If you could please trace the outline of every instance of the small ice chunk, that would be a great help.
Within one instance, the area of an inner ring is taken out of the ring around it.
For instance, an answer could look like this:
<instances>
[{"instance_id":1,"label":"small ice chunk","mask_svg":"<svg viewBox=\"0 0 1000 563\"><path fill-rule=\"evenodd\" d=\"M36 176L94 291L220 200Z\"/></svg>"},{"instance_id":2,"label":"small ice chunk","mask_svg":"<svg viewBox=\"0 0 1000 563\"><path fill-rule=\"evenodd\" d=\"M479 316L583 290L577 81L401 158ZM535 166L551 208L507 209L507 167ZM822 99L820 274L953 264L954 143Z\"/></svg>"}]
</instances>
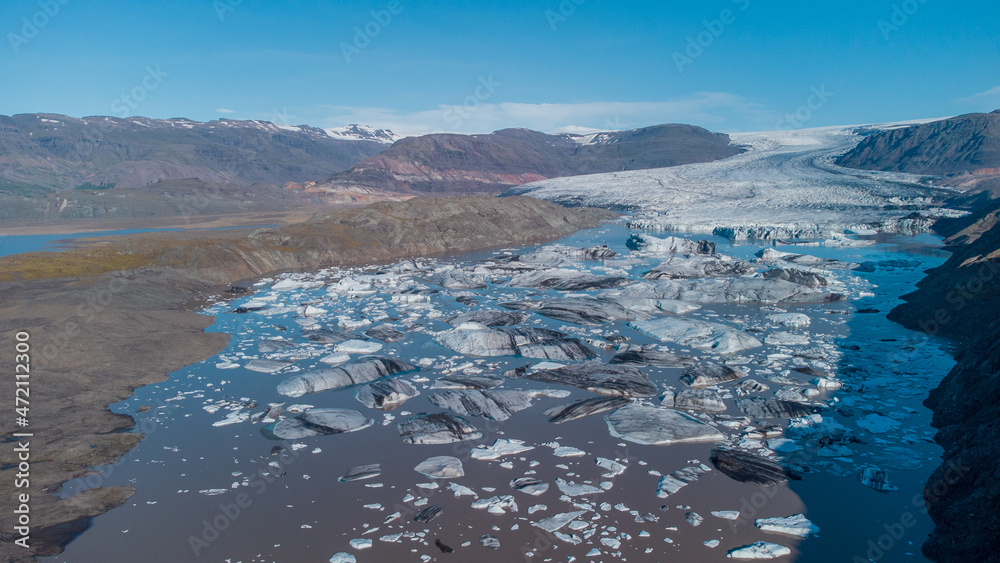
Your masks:
<instances>
[{"instance_id":1,"label":"small ice chunk","mask_svg":"<svg viewBox=\"0 0 1000 563\"><path fill-rule=\"evenodd\" d=\"M605 491L600 488L585 484L579 484L567 481L557 477L556 482L557 486L562 493L570 497L579 496L596 493L601 493Z\"/></svg>"},{"instance_id":2,"label":"small ice chunk","mask_svg":"<svg viewBox=\"0 0 1000 563\"><path fill-rule=\"evenodd\" d=\"M366 549L372 547L373 543L371 539L363 538L349 540L350 545L355 549L359 550Z\"/></svg>"},{"instance_id":3,"label":"small ice chunk","mask_svg":"<svg viewBox=\"0 0 1000 563\"><path fill-rule=\"evenodd\" d=\"M383 346L380 343L361 340L348 340L334 345L334 350L335 354L373 354L381 350Z\"/></svg>"},{"instance_id":4,"label":"small ice chunk","mask_svg":"<svg viewBox=\"0 0 1000 563\"><path fill-rule=\"evenodd\" d=\"M427 459L416 466L414 470L432 479L453 479L461 477L465 474L461 460L452 456L436 456Z\"/></svg>"},{"instance_id":5,"label":"small ice chunk","mask_svg":"<svg viewBox=\"0 0 1000 563\"><path fill-rule=\"evenodd\" d=\"M602 474L602 478L610 479L622 474L625 470L626 466L614 460L597 456L596 460L596 464L600 467L607 470L607 472Z\"/></svg>"},{"instance_id":6,"label":"small ice chunk","mask_svg":"<svg viewBox=\"0 0 1000 563\"><path fill-rule=\"evenodd\" d=\"M532 450L535 447L525 445L524 441L513 439L497 439L492 446L486 447L482 447L472 450L471 455L472 459L487 460L495 460L506 455L513 455Z\"/></svg>"},{"instance_id":7,"label":"small ice chunk","mask_svg":"<svg viewBox=\"0 0 1000 563\"><path fill-rule=\"evenodd\" d=\"M718 518L728 520L735 520L739 519L740 511L711 511L712 515Z\"/></svg>"},{"instance_id":8,"label":"small ice chunk","mask_svg":"<svg viewBox=\"0 0 1000 563\"><path fill-rule=\"evenodd\" d=\"M541 520L533 525L549 532L554 532L578 517L586 513L587 512L583 510L556 514L548 518Z\"/></svg>"},{"instance_id":9,"label":"small ice chunk","mask_svg":"<svg viewBox=\"0 0 1000 563\"><path fill-rule=\"evenodd\" d=\"M744 560L757 559L773 559L788 555L792 552L789 548L773 543L759 541L751 544L730 550L727 554L728 558Z\"/></svg>"},{"instance_id":10,"label":"small ice chunk","mask_svg":"<svg viewBox=\"0 0 1000 563\"><path fill-rule=\"evenodd\" d=\"M488 499L482 499L474 501L471 506L475 509L481 509L485 508L489 513L496 514L505 514L508 510L512 512L518 512L518 507L512 495L503 495L501 496L495 496Z\"/></svg>"},{"instance_id":11,"label":"small ice chunk","mask_svg":"<svg viewBox=\"0 0 1000 563\"><path fill-rule=\"evenodd\" d=\"M500 549L500 540L493 536L488 534L484 534L478 539L481 545L490 549Z\"/></svg>"},{"instance_id":12,"label":"small ice chunk","mask_svg":"<svg viewBox=\"0 0 1000 563\"><path fill-rule=\"evenodd\" d=\"M561 446L554 449L553 454L558 457L581 457L586 455L585 451L572 447L565 446Z\"/></svg>"},{"instance_id":13,"label":"small ice chunk","mask_svg":"<svg viewBox=\"0 0 1000 563\"><path fill-rule=\"evenodd\" d=\"M453 493L457 497L465 496L469 496L478 497L478 494L473 490L465 486L454 483L450 483L448 487Z\"/></svg>"},{"instance_id":14,"label":"small ice chunk","mask_svg":"<svg viewBox=\"0 0 1000 563\"><path fill-rule=\"evenodd\" d=\"M759 519L755 520L755 526L765 532L769 532L782 534L804 538L818 533L821 529L814 524L802 514L797 514L786 517L779 517Z\"/></svg>"}]
</instances>

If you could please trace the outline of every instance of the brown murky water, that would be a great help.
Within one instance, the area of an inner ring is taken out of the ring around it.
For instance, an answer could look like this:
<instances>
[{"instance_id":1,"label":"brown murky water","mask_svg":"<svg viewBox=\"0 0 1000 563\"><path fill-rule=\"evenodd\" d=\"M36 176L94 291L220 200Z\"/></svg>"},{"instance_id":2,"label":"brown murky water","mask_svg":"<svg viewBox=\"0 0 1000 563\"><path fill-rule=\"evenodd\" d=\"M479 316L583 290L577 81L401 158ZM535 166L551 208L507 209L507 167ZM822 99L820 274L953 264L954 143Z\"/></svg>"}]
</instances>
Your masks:
<instances>
[{"instance_id":1,"label":"brown murky water","mask_svg":"<svg viewBox=\"0 0 1000 563\"><path fill-rule=\"evenodd\" d=\"M442 411L427 400L438 371L428 368L416 373L431 380L416 384L422 393L391 414L397 417L385 426L382 412L364 408L350 390L330 391L289 400L274 389L286 376L216 368L217 358L176 372L168 382L137 390L136 396L111 408L131 414L142 404L154 405L149 413L134 415L147 438L121 462L90 478L67 484L66 493L101 484L131 484L138 492L126 505L101 516L54 561L326 561L337 552L349 552L362 561L484 561L722 561L730 549L764 540L791 548L784 561L923 560L918 551L932 524L913 499L937 462L940 450L930 442L929 412L919 404L952 364L939 343L923 339L885 320L886 311L943 257L931 238L892 239L879 247L849 249L798 247L790 250L854 261L917 257L921 267L881 268L862 277L877 285L873 296L831 305L785 307L811 316L810 338L841 348L840 374L872 382L867 390L825 392L813 400L853 402L854 416L824 412L859 433L851 462L823 458L808 450L786 456L813 468L802 479L771 488L739 483L714 469L667 499L656 498L659 475L708 461L713 444L640 445L613 438L601 415L557 425L546 422L545 408L594 395L574 388L569 399L537 398L532 407L501 423L471 419L485 434L481 441L444 445L402 444L395 424L408 413ZM280 442L266 439L258 422L215 427L227 411L205 412L206 401L248 398L259 405L282 402L357 409L376 420L374 427L353 433ZM617 459L628 466L607 491L582 497L595 508L580 517L597 530L579 546L566 543L530 524L553 514L575 510L555 486L555 478L597 484L604 480L594 458ZM466 475L453 481L475 490L480 498L513 494L519 511L500 515L470 508L472 497L455 498L444 479L435 491L415 486L430 480L412 470L420 461L440 454L462 458ZM256 341L278 335L302 341L294 314L266 316L223 314L214 329L237 334L224 357L256 353ZM887 444L917 450L925 461L917 470L889 470L898 491L878 492L857 482L856 465L873 463ZM753 518L785 516L802 513L822 529L819 535L805 540L760 532L753 525ZM458 356L419 331L379 352L409 360ZM524 440L535 449L495 461L471 460L468 449L499 438ZM618 225L582 232L562 242L579 247L605 242L623 253L628 231ZM755 306L706 306L691 316L716 321L736 316L750 326L768 313ZM898 431L875 435L856 428L857 416L870 412L906 413ZM354 466L381 462L382 474L374 479L341 484L336 479ZM533 471L531 475L552 485L537 498L514 490L508 482ZM407 494L444 508L443 514L427 525L411 521L421 507L403 500ZM644 368L654 383L681 389L679 369ZM527 363L523 358L487 358L489 375ZM585 450L584 457L555 457L548 441ZM629 335L636 344L653 342L618 322L599 329ZM432 301L442 314L462 310L452 297L441 294ZM719 239L719 252L748 257L758 246L730 247ZM521 378L505 382L504 389L553 388ZM482 547L477 539L487 533L501 540L498 551ZM754 376L771 347L764 347L747 366ZM710 511L741 510L737 522L715 518ZM329 315L356 315L342 298ZM435 331L447 328L437 317L426 317L420 322ZM353 550L350 539L371 538L372 548ZM638 523L631 511L658 516L659 521ZM691 510L705 520L695 528L684 517ZM379 539L387 535L413 532L394 544ZM567 324L543 318L539 326L559 329ZM455 550L444 554L433 544L437 538ZM600 538L619 538L618 549L601 544ZM480 293L519 293L511 288L490 288ZM296 363L305 370L317 365L317 357ZM214 497L198 492L208 489L230 489ZM599 507L603 503L624 504L627 511ZM403 517L385 525L386 516L398 510ZM528 506L546 504L547 509L528 515ZM880 309L880 314L855 314L864 307ZM274 445L285 446L282 456L269 455ZM320 289L300 292L318 297L326 294ZM484 256L465 256L454 260L471 262ZM729 398L727 415L739 414ZM683 353L705 354L669 344ZM712 549L703 543L711 539L721 542ZM598 350L604 362L614 353ZM849 375L858 366L868 372Z\"/></svg>"}]
</instances>

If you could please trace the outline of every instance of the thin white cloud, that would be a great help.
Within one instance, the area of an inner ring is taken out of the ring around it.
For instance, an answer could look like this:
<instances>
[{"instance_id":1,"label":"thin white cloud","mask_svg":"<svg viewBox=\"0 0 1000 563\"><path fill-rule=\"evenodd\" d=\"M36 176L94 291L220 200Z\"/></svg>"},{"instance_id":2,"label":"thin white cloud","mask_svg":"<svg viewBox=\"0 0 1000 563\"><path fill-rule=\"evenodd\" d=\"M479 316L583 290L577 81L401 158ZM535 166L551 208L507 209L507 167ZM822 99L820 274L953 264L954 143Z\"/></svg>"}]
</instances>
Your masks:
<instances>
[{"instance_id":1,"label":"thin white cloud","mask_svg":"<svg viewBox=\"0 0 1000 563\"><path fill-rule=\"evenodd\" d=\"M699 92L691 96L664 101L646 102L609 102L536 104L507 102L491 103L487 98L481 101L472 95L463 105L441 105L434 109L405 113L378 107L326 106L321 108L329 113L325 126L329 127L357 123L388 128L401 135L416 135L447 132L471 134L486 133L505 128L520 127L546 132L590 133L600 131L628 129L664 123L684 123L723 127L727 123L738 120L771 121L777 118L741 96L723 92Z\"/></svg>"},{"instance_id":2,"label":"thin white cloud","mask_svg":"<svg viewBox=\"0 0 1000 563\"><path fill-rule=\"evenodd\" d=\"M997 86L988 90L957 100L958 103L969 105L977 105L989 103L995 105L994 110L1000 102L1000 86Z\"/></svg>"},{"instance_id":3,"label":"thin white cloud","mask_svg":"<svg viewBox=\"0 0 1000 563\"><path fill-rule=\"evenodd\" d=\"M214 110L218 113L225 114L230 114L235 113L235 110L223 108L222 108Z\"/></svg>"}]
</instances>

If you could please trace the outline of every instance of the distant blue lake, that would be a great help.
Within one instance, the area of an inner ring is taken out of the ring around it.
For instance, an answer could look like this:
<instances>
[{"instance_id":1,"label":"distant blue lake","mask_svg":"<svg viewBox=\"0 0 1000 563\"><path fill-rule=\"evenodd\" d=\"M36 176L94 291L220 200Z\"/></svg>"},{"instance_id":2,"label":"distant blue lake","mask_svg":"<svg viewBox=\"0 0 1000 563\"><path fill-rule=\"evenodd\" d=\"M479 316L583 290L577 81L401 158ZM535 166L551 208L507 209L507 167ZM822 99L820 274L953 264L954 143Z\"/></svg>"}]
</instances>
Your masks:
<instances>
[{"instance_id":1,"label":"distant blue lake","mask_svg":"<svg viewBox=\"0 0 1000 563\"><path fill-rule=\"evenodd\" d=\"M61 251L66 249L66 244L76 239L89 237L126 235L153 232L179 231L183 229L171 228L152 228L150 229L135 229L96 231L91 232L35 235L0 235L0 256L5 256L37 251ZM209 229L195 229L198 230L223 230L235 228L251 228L272 227L277 225L255 225L243 227L224 227Z\"/></svg>"}]
</instances>

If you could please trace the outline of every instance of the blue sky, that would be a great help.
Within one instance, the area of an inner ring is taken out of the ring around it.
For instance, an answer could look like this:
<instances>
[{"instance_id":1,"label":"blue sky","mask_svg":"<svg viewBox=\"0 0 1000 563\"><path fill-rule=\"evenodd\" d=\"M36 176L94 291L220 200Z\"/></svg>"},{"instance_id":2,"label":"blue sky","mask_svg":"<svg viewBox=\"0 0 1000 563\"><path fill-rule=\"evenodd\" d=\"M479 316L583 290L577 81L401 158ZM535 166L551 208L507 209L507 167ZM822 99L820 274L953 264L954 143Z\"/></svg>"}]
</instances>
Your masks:
<instances>
[{"instance_id":1,"label":"blue sky","mask_svg":"<svg viewBox=\"0 0 1000 563\"><path fill-rule=\"evenodd\" d=\"M252 119L330 127L359 122L412 134L436 131L487 132L506 127L527 127L544 131L618 129L679 121L728 132L867 123L938 117L1000 108L1000 3L880 0L805 3L725 0L702 2L635 2L608 0L491 1L393 0L326 2L311 1L207 0L138 1L86 0L4 0L0 23L0 114L39 112L85 115Z\"/></svg>"}]
</instances>

